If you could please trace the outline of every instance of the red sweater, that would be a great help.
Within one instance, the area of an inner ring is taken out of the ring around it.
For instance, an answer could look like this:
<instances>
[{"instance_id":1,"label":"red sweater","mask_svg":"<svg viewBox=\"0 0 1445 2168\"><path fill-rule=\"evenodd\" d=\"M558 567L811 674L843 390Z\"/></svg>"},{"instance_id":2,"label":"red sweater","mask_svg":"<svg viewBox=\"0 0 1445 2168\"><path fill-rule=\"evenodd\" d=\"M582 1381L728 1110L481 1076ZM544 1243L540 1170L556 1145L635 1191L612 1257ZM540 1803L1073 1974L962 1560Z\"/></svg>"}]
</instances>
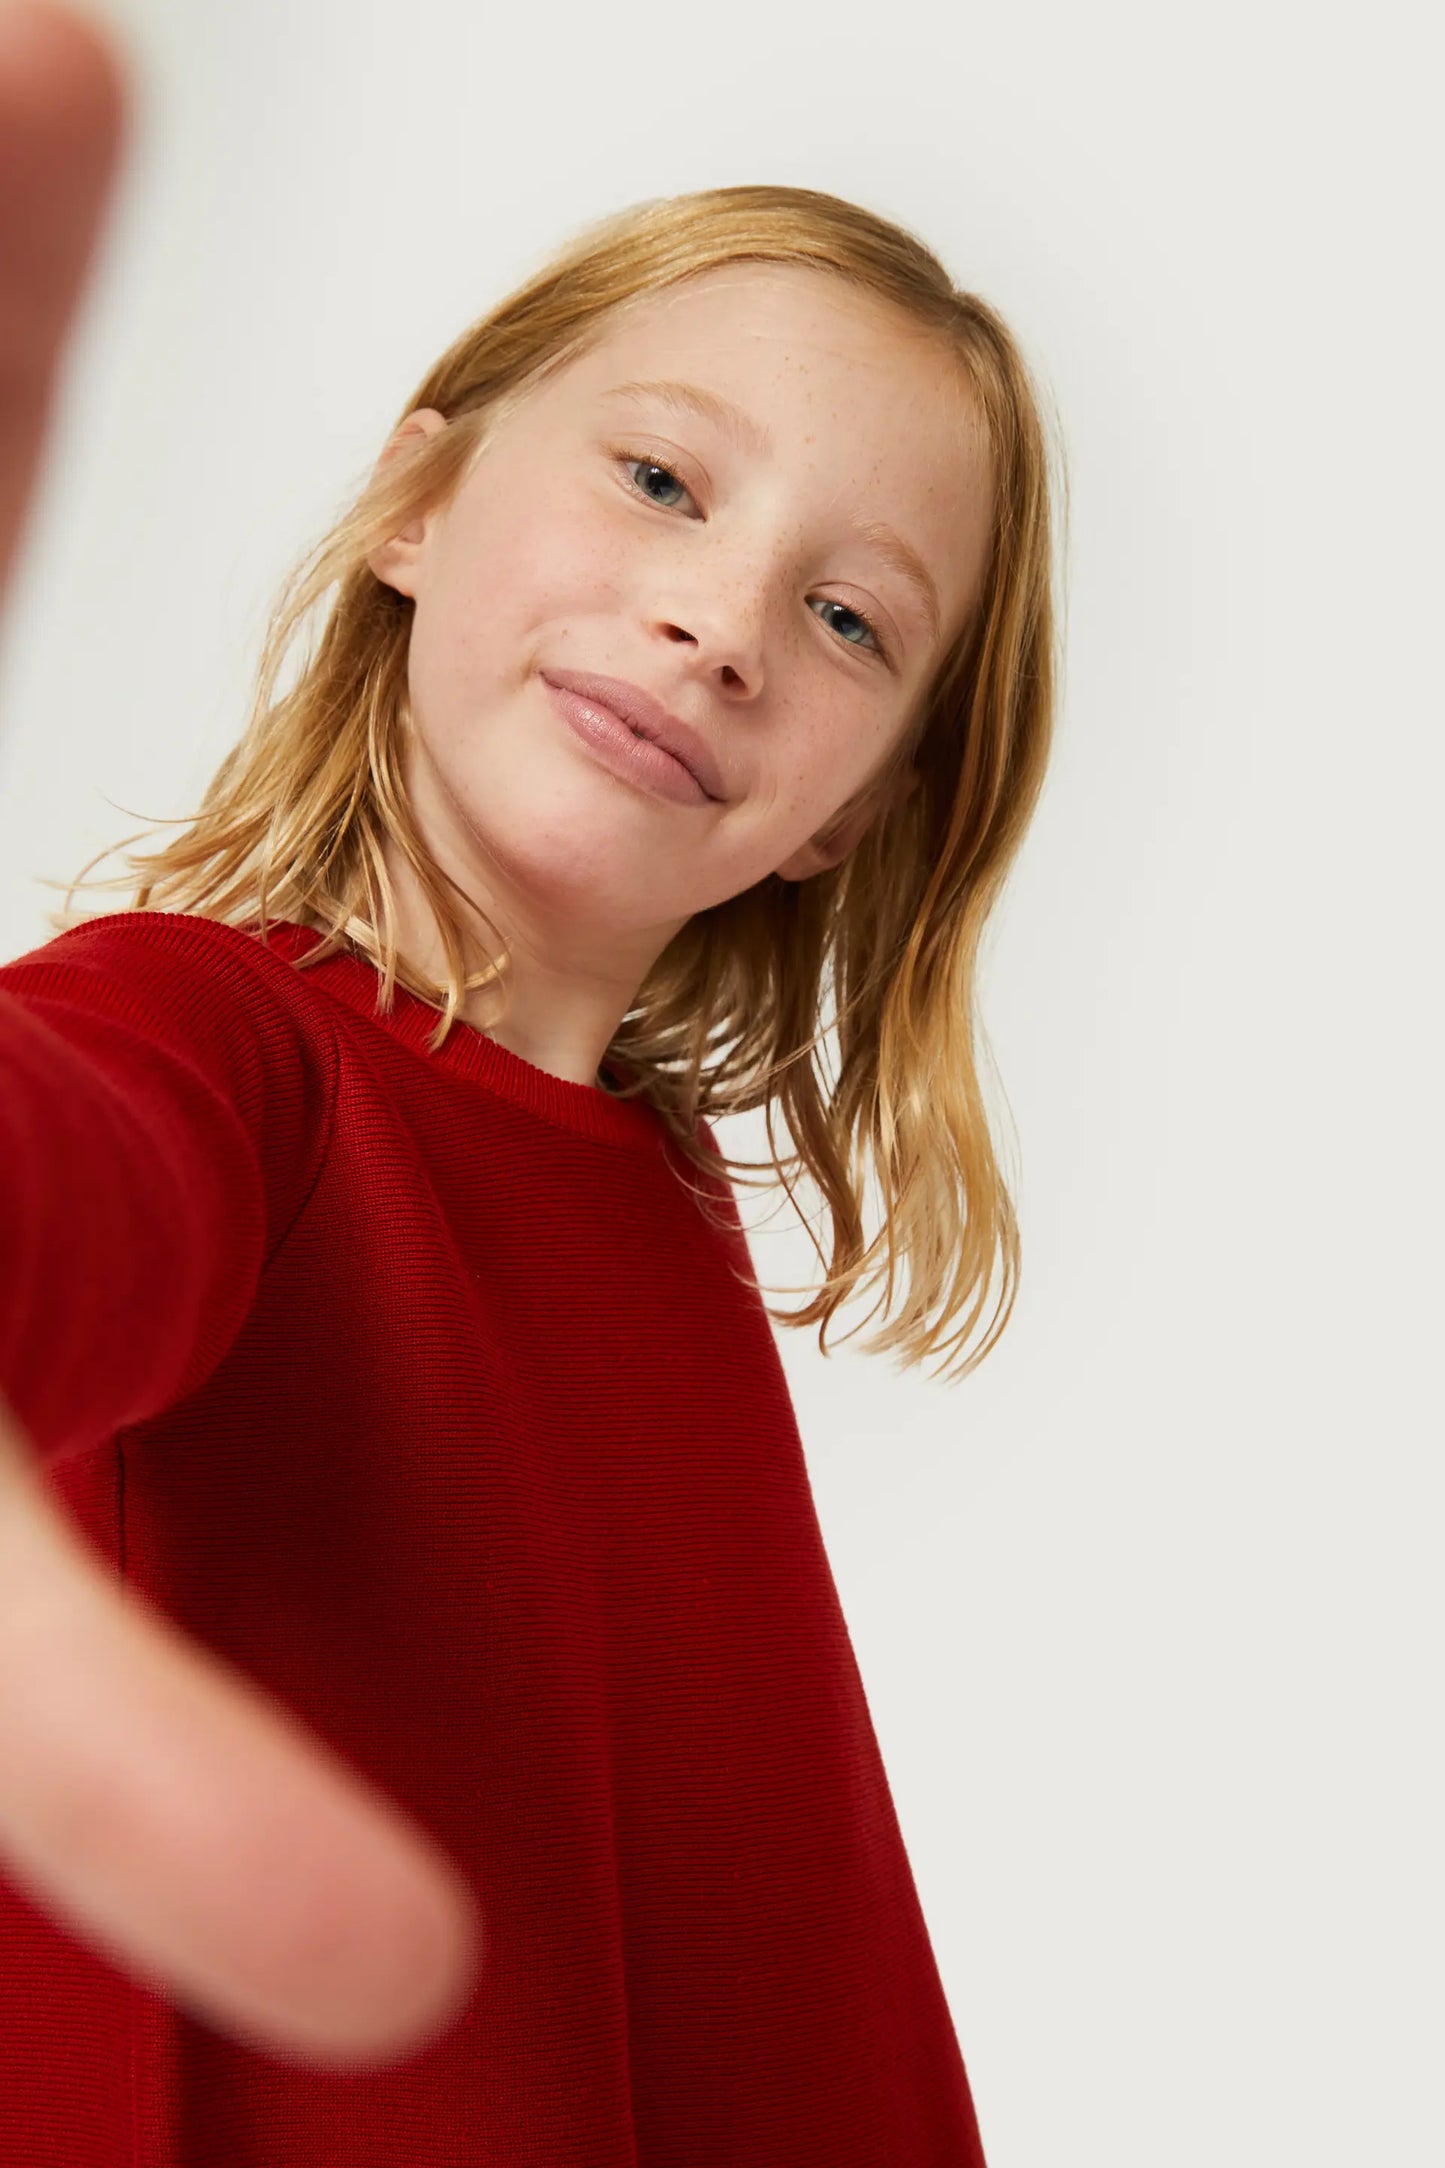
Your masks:
<instances>
[{"instance_id":1,"label":"red sweater","mask_svg":"<svg viewBox=\"0 0 1445 2168\"><path fill-rule=\"evenodd\" d=\"M270 939L196 916L148 911L95 920L0 968L0 1387L44 1459L46 1484L113 1568L192 1635L279 1697L436 1836L478 1891L486 1951L474 1998L444 2037L388 2070L323 2074L289 2065L223 2038L80 1944L0 1875L0 2159L6 2168L925 2168L982 2168L969 2087L823 1544L784 1374L762 1301L734 1278L750 1256L729 1186L717 1175L729 1232L708 1227L654 1112L547 1074L465 1025L430 1055L436 1012L399 988L392 1017L376 1016L377 971L349 954L302 974L289 961L320 937L288 924Z\"/></svg>"}]
</instances>

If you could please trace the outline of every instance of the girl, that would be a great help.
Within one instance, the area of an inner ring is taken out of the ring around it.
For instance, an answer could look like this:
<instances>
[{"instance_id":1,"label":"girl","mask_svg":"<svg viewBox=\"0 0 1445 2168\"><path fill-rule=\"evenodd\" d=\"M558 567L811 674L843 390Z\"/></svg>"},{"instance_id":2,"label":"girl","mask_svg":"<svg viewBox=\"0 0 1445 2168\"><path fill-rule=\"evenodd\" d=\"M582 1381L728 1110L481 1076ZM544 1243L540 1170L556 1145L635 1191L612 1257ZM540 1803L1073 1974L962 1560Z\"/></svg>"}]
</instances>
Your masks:
<instances>
[{"instance_id":1,"label":"girl","mask_svg":"<svg viewBox=\"0 0 1445 2168\"><path fill-rule=\"evenodd\" d=\"M990 1147L973 1060L975 955L1045 774L1054 684L1048 460L1033 389L1007 327L910 235L830 195L749 185L646 204L591 228L457 339L416 388L360 499L296 577L271 626L250 724L179 837L146 859L132 898L0 968L0 1382L14 1416L0 1464L0 2149L8 2163L508 2163L510 2168L961 2168L984 2159L972 2102L816 1519L785 1382L710 1116L779 1108L833 1213L833 1263L806 1324L907 1260L910 1295L880 1341L918 1360L978 1319L997 1253L1016 1275L1017 1226ZM5 59L7 181L49 202L47 245L8 273L43 298L29 380L46 387L118 138L120 87L105 48L73 18L34 8ZM312 607L328 599L318 643L283 696L278 673ZM861 1240L865 1145L886 1206L882 1236ZM833 1082L815 1064L833 998L843 1063Z\"/></svg>"}]
</instances>

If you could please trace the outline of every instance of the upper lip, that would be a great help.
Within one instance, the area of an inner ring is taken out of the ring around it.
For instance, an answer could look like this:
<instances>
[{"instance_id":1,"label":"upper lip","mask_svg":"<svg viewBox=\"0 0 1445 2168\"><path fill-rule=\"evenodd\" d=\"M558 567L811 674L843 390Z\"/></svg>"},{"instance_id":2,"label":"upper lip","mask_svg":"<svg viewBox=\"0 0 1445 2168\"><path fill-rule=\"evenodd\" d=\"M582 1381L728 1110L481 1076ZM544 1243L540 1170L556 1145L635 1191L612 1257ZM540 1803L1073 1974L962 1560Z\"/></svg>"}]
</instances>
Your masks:
<instances>
[{"instance_id":1,"label":"upper lip","mask_svg":"<svg viewBox=\"0 0 1445 2168\"><path fill-rule=\"evenodd\" d=\"M548 668L540 673L545 681L607 708L632 730L677 758L693 775L709 798L725 802L727 794L724 778L705 739L642 688L630 682L608 676Z\"/></svg>"}]
</instances>

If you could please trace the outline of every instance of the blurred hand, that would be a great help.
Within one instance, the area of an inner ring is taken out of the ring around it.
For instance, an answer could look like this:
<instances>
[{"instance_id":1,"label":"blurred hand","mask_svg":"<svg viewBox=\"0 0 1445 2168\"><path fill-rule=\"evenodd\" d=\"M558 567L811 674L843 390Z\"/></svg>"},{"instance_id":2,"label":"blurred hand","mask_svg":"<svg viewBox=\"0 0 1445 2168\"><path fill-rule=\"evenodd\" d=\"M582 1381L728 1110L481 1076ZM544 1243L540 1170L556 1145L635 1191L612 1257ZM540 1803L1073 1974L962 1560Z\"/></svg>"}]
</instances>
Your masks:
<instances>
[{"instance_id":1,"label":"blurred hand","mask_svg":"<svg viewBox=\"0 0 1445 2168\"><path fill-rule=\"evenodd\" d=\"M432 1839L273 1698L180 1632L108 1570L45 1493L33 1448L0 1400L0 1872L83 1943L219 2030L284 2061L333 2070L382 2067L425 2046L447 2028L469 1998L479 1961L480 1926L470 1886ZM128 104L125 62L98 23L46 0L0 5L0 593L9 579L39 466L64 345L98 241L120 158Z\"/></svg>"}]
</instances>

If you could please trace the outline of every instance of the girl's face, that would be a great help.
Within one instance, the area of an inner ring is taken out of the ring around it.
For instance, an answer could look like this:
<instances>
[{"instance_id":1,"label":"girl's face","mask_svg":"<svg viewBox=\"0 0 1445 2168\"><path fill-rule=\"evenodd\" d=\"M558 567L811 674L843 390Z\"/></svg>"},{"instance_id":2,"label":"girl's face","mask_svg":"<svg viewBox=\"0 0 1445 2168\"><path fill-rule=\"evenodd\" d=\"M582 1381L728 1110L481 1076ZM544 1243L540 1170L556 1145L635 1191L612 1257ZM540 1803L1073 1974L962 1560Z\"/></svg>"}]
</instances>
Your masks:
<instances>
[{"instance_id":1,"label":"girl's face","mask_svg":"<svg viewBox=\"0 0 1445 2168\"><path fill-rule=\"evenodd\" d=\"M960 370L938 345L825 272L751 263L712 271L630 307L602 341L504 414L452 500L372 554L376 575L413 600L407 794L433 855L522 945L562 970L594 972L622 991L618 1016L660 951L694 913L742 892L773 871L800 880L842 859L881 807L871 800L841 832L833 820L896 747L978 591L990 538L988 468ZM705 739L726 786L722 802L674 803L605 767L567 722L543 672L592 672L636 683ZM422 409L404 423L383 459L411 434L444 428L440 414Z\"/></svg>"}]
</instances>

